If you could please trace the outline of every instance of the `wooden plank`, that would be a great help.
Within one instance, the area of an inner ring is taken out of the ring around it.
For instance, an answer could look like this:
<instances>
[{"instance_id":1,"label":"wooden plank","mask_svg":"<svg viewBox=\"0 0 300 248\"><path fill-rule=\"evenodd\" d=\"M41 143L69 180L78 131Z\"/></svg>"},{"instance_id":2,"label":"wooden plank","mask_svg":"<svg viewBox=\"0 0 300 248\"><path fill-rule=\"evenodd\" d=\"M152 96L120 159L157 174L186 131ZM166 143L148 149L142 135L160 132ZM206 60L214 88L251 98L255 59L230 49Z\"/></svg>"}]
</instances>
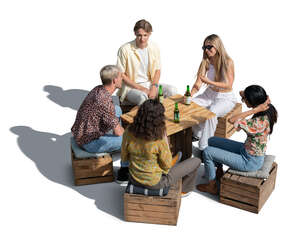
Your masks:
<instances>
[{"instance_id":1,"label":"wooden plank","mask_svg":"<svg viewBox=\"0 0 300 248\"><path fill-rule=\"evenodd\" d=\"M172 199L160 197L154 196L147 196L124 193L124 198L127 198L129 203L138 203L151 204L167 206L174 207L176 206L176 199Z\"/></svg>"},{"instance_id":2,"label":"wooden plank","mask_svg":"<svg viewBox=\"0 0 300 248\"><path fill-rule=\"evenodd\" d=\"M113 173L113 168L112 164L107 164L109 165L103 166L95 170L83 170L77 169L73 167L74 169L74 177L77 178L85 178L90 177L103 176L112 175Z\"/></svg>"},{"instance_id":3,"label":"wooden plank","mask_svg":"<svg viewBox=\"0 0 300 248\"><path fill-rule=\"evenodd\" d=\"M128 221L144 223L159 224L172 225L176 225L177 223L177 218L167 219L161 218L147 217L143 217L133 216L127 215L126 217L125 215L125 220Z\"/></svg>"},{"instance_id":4,"label":"wooden plank","mask_svg":"<svg viewBox=\"0 0 300 248\"><path fill-rule=\"evenodd\" d=\"M249 185L254 187L259 188L261 184L263 181L263 179L250 177L240 176L239 177L237 181L240 182L238 183Z\"/></svg>"},{"instance_id":5,"label":"wooden plank","mask_svg":"<svg viewBox=\"0 0 300 248\"><path fill-rule=\"evenodd\" d=\"M275 163L273 163L273 165L272 169L268 178L261 187L261 192L259 202L259 207L258 205L259 211L263 206L267 200L269 198L275 187L276 178L277 172L277 164Z\"/></svg>"},{"instance_id":6,"label":"wooden plank","mask_svg":"<svg viewBox=\"0 0 300 248\"><path fill-rule=\"evenodd\" d=\"M229 180L224 177L226 174L221 178L221 184L225 184L233 187L241 187L246 191L256 193L258 194L259 192L259 188L254 187L250 185L243 184L236 181L232 180L229 179Z\"/></svg>"},{"instance_id":7,"label":"wooden plank","mask_svg":"<svg viewBox=\"0 0 300 248\"><path fill-rule=\"evenodd\" d=\"M111 176L100 177L86 178L75 179L75 185L78 186L92 184L101 183L110 182L114 181L114 176L111 175Z\"/></svg>"},{"instance_id":8,"label":"wooden plank","mask_svg":"<svg viewBox=\"0 0 300 248\"><path fill-rule=\"evenodd\" d=\"M146 211L158 212L165 213L163 212L170 213L177 213L176 208L167 206L156 205L144 204L140 204L128 202L127 205L127 209L133 210Z\"/></svg>"},{"instance_id":9,"label":"wooden plank","mask_svg":"<svg viewBox=\"0 0 300 248\"><path fill-rule=\"evenodd\" d=\"M227 190L222 192L221 195L222 197L231 199L235 200L252 205L253 206L258 207L258 199L254 199L249 197L243 193L243 194L236 193L231 191L231 188L227 189Z\"/></svg>"},{"instance_id":10,"label":"wooden plank","mask_svg":"<svg viewBox=\"0 0 300 248\"><path fill-rule=\"evenodd\" d=\"M248 190L252 192L257 192L259 191L259 187L262 181L262 179L246 177L241 176L237 175L231 174L228 172L226 172L222 179L220 179L224 181L224 183L231 184L236 185L234 184L242 185Z\"/></svg>"},{"instance_id":11,"label":"wooden plank","mask_svg":"<svg viewBox=\"0 0 300 248\"><path fill-rule=\"evenodd\" d=\"M237 194L246 196L255 200L258 201L259 197L259 192L253 192L245 190L244 187L239 187L238 185L232 186L234 185L223 184L221 189L220 194L223 194L223 192L232 192Z\"/></svg>"},{"instance_id":12,"label":"wooden plank","mask_svg":"<svg viewBox=\"0 0 300 248\"><path fill-rule=\"evenodd\" d=\"M146 211L134 210L128 208L127 211L127 215L130 216L144 217L145 218L149 217L163 219L172 219L177 217L176 214L177 213L168 212L148 211L150 210Z\"/></svg>"},{"instance_id":13,"label":"wooden plank","mask_svg":"<svg viewBox=\"0 0 300 248\"><path fill-rule=\"evenodd\" d=\"M224 198L225 197L220 197L220 202L227 205L248 211L255 213L258 213L258 211L257 207L253 206L240 202L230 199Z\"/></svg>"}]
</instances>

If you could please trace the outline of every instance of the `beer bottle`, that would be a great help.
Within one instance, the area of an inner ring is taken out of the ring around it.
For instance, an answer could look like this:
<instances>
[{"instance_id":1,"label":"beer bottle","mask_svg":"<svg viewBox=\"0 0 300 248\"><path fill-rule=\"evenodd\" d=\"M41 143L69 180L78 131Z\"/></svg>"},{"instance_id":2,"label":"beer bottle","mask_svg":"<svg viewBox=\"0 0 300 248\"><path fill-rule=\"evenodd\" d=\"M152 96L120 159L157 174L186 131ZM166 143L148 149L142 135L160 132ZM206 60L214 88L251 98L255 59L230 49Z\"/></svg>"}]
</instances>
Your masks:
<instances>
[{"instance_id":1,"label":"beer bottle","mask_svg":"<svg viewBox=\"0 0 300 248\"><path fill-rule=\"evenodd\" d=\"M159 102L163 104L164 96L163 97L163 92L162 85L159 85L159 87L158 98Z\"/></svg>"},{"instance_id":2,"label":"beer bottle","mask_svg":"<svg viewBox=\"0 0 300 248\"><path fill-rule=\"evenodd\" d=\"M175 105L174 114L174 121L175 123L179 123L180 122L180 118L178 104L176 101Z\"/></svg>"},{"instance_id":3,"label":"beer bottle","mask_svg":"<svg viewBox=\"0 0 300 248\"><path fill-rule=\"evenodd\" d=\"M191 95L190 88L188 84L187 87L184 97L185 95L185 103L186 105L190 105L191 103L191 97L192 99Z\"/></svg>"}]
</instances>

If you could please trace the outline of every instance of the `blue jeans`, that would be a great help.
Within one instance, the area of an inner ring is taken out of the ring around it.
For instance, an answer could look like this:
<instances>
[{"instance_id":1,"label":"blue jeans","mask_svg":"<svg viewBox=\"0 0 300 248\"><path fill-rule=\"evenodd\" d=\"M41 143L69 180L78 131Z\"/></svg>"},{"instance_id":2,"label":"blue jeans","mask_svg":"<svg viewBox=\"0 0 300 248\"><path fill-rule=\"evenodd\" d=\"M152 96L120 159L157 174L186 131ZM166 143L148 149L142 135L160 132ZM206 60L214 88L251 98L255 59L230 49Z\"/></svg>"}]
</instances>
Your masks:
<instances>
[{"instance_id":1,"label":"blue jeans","mask_svg":"<svg viewBox=\"0 0 300 248\"><path fill-rule=\"evenodd\" d=\"M203 156L205 168L205 173L208 180L214 180L216 176L215 166L218 166L218 164L224 164L232 169L242 171L255 171L261 168L263 164L264 160L264 156L254 156L247 153L244 146L244 143L239 142L227 139L216 137L211 137L208 141L208 146L203 152Z\"/></svg>"},{"instance_id":2,"label":"blue jeans","mask_svg":"<svg viewBox=\"0 0 300 248\"><path fill-rule=\"evenodd\" d=\"M121 148L122 140L122 136L118 136L113 134L113 130L110 130L108 133L102 136L97 139L93 140L89 143L83 145L83 147L87 152L94 153L108 153L116 151L119 151ZM120 120L120 116L122 115L122 111L120 107L121 106L115 105L115 109L116 117L119 118L119 123L121 123Z\"/></svg>"}]
</instances>

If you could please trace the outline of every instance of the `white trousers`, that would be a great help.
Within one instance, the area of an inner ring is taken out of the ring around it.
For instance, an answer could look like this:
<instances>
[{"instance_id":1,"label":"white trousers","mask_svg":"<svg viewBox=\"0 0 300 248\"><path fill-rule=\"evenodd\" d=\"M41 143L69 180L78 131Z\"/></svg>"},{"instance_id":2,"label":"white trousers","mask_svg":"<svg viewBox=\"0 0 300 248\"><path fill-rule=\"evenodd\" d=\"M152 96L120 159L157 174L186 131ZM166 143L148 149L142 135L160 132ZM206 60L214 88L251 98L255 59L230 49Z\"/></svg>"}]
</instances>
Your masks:
<instances>
[{"instance_id":1,"label":"white trousers","mask_svg":"<svg viewBox=\"0 0 300 248\"><path fill-rule=\"evenodd\" d=\"M135 89L132 89L128 91L126 98L127 101L136 105L140 105L145 101L148 99L148 95L145 93L139 90ZM164 97L168 97L177 94L177 90L174 86L166 84L159 84L163 86L163 91ZM149 89L150 89L151 84L150 82L146 82L144 83L140 83L140 85Z\"/></svg>"},{"instance_id":2,"label":"white trousers","mask_svg":"<svg viewBox=\"0 0 300 248\"><path fill-rule=\"evenodd\" d=\"M192 127L193 135L199 138L199 142L198 144L200 150L204 150L208 145L208 139L214 135L218 122L217 118L225 115L232 110L237 102L233 92L221 93L223 92L216 92L208 87L202 94L192 98L192 101L201 106L206 108L217 115L204 122L199 124Z\"/></svg>"}]
</instances>

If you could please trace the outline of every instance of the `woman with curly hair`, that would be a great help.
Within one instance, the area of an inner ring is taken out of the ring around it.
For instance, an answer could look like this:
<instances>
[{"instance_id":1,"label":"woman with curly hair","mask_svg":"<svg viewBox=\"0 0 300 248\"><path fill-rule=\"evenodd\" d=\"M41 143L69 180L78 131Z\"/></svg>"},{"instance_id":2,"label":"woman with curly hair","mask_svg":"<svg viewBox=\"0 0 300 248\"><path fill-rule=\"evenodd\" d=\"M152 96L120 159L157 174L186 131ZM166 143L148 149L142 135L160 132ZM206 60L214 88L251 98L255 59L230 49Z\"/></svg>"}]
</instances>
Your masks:
<instances>
[{"instance_id":1,"label":"woman with curly hair","mask_svg":"<svg viewBox=\"0 0 300 248\"><path fill-rule=\"evenodd\" d=\"M175 184L181 178L183 179L182 184L182 196L193 190L195 184L197 169L201 165L201 160L197 158L191 158L175 165L176 162L180 160L180 153L176 155L173 160L166 135L165 116L165 107L157 100L149 99L140 106L132 124L124 131L121 152L121 168L117 179L118 183L126 181L126 172L129 166L129 180L133 185L140 186L150 189L159 189L169 187Z\"/></svg>"}]
</instances>

